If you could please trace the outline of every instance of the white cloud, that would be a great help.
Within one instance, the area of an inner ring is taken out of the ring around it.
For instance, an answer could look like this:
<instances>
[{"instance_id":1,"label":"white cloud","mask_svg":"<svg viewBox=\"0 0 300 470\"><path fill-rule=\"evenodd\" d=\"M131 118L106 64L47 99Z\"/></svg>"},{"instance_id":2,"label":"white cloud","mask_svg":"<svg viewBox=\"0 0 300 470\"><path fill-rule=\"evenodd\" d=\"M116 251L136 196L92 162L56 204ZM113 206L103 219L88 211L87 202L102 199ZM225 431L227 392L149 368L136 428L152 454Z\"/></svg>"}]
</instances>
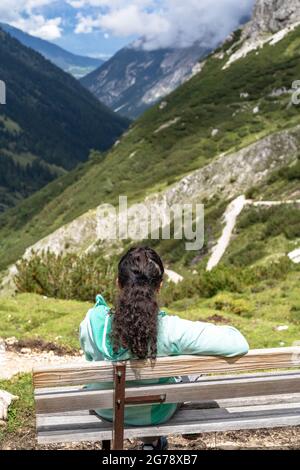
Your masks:
<instances>
[{"instance_id":1,"label":"white cloud","mask_svg":"<svg viewBox=\"0 0 300 470\"><path fill-rule=\"evenodd\" d=\"M130 6L117 10L110 14L103 15L99 17L99 22L103 29L110 32L115 35L125 36L129 36L134 34L149 37L157 36L162 34L166 34L169 32L170 24L167 18L154 12L146 12L142 10L136 5L130 5Z\"/></svg>"},{"instance_id":2,"label":"white cloud","mask_svg":"<svg viewBox=\"0 0 300 470\"><path fill-rule=\"evenodd\" d=\"M214 46L223 39L238 26L242 16L249 13L255 0L59 0L0 0L0 20L14 25L33 35L52 40L61 37L63 23L61 15L49 18L46 7L53 3L58 13L60 7L67 4L73 8L68 12L67 21L76 21L75 32L79 34L88 33L99 30L108 35L127 38L134 36L142 37L145 49L152 49L176 46L184 47L193 44L195 40L201 40L210 46Z\"/></svg>"},{"instance_id":3,"label":"white cloud","mask_svg":"<svg viewBox=\"0 0 300 470\"><path fill-rule=\"evenodd\" d=\"M102 7L111 9L120 8L126 7L132 5L136 5L141 7L152 6L156 3L160 3L160 0L66 0L68 4L75 8L80 9L84 7Z\"/></svg>"},{"instance_id":4,"label":"white cloud","mask_svg":"<svg viewBox=\"0 0 300 470\"><path fill-rule=\"evenodd\" d=\"M186 47L198 40L206 41L208 46L215 46L238 26L242 17L250 13L254 0L126 0L67 0L72 6L83 9L77 16L76 33L90 33L97 28L112 35L127 37L134 35L143 36L145 49L153 49L167 47ZM98 7L98 13L90 14L84 14L84 7Z\"/></svg>"},{"instance_id":5,"label":"white cloud","mask_svg":"<svg viewBox=\"0 0 300 470\"><path fill-rule=\"evenodd\" d=\"M80 34L86 34L90 33L100 25L97 23L97 19L95 19L91 16L83 16L80 12L77 16L78 22L75 29L75 33Z\"/></svg>"},{"instance_id":6,"label":"white cloud","mask_svg":"<svg viewBox=\"0 0 300 470\"><path fill-rule=\"evenodd\" d=\"M58 39L61 35L62 30L61 26L62 22L62 18L58 17L51 19L46 19L41 15L33 15L28 18L22 18L22 17L15 21L10 22L12 25L34 36L39 37L43 39L50 40Z\"/></svg>"},{"instance_id":7,"label":"white cloud","mask_svg":"<svg viewBox=\"0 0 300 470\"><path fill-rule=\"evenodd\" d=\"M62 17L47 18L39 12L39 9L57 1L55 0L1 0L0 7L0 17L2 22L7 22L16 27L34 36L37 36L48 40L52 40L60 37L62 32Z\"/></svg>"},{"instance_id":8,"label":"white cloud","mask_svg":"<svg viewBox=\"0 0 300 470\"><path fill-rule=\"evenodd\" d=\"M139 9L137 5L130 5L127 7L114 10L107 14L100 14L95 17L90 16L85 16L81 14L78 15L78 23L75 32L78 33L89 33L98 28L113 35L127 37L132 35L145 36L159 35L167 32L169 28L169 23L167 19L153 12L146 12Z\"/></svg>"}]
</instances>

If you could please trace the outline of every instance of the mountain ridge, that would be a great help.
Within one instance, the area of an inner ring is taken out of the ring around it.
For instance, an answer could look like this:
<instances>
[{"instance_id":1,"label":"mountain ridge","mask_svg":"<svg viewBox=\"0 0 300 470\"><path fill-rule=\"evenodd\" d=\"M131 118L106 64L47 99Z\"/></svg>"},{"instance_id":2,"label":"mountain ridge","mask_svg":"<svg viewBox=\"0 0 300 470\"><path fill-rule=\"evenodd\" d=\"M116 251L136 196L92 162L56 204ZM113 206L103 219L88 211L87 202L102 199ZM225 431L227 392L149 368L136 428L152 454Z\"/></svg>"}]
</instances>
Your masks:
<instances>
[{"instance_id":1,"label":"mountain ridge","mask_svg":"<svg viewBox=\"0 0 300 470\"><path fill-rule=\"evenodd\" d=\"M101 59L97 59L72 53L55 44L31 35L23 31L8 24L0 22L0 28L1 28L24 45L31 48L42 55L56 65L77 78L81 78L85 75L91 72L105 62Z\"/></svg>"},{"instance_id":2,"label":"mountain ridge","mask_svg":"<svg viewBox=\"0 0 300 470\"><path fill-rule=\"evenodd\" d=\"M92 148L105 151L109 148L128 125L128 121L115 114L99 102L70 75L64 72L33 50L28 48L0 29L0 77L6 84L6 104L0 106L0 149L1 155L0 201L2 210L35 191L55 177L64 173L87 159Z\"/></svg>"},{"instance_id":3,"label":"mountain ridge","mask_svg":"<svg viewBox=\"0 0 300 470\"><path fill-rule=\"evenodd\" d=\"M0 219L0 248L3 268L22 255L28 247L84 216L92 227L98 221L95 210L98 205L105 203L117 205L119 194L127 195L129 204L146 201L148 197L161 197L179 185L178 198L184 194L183 184L197 195L199 202L206 203L208 226L207 241L203 253L185 254L179 241L168 241L158 246L167 259L193 263L206 257L212 243L220 233L222 216L230 198L239 193L247 193L247 198L257 200L270 200L299 199L299 158L298 147L300 116L298 107L291 104L292 82L300 73L299 49L300 26L296 26L293 30L286 31L278 40L272 42L272 33L268 37L269 41L235 60L225 69L228 60L240 47L241 31L234 34L232 38L203 62L200 72L149 110L135 122L103 160L95 154L91 161L78 171L60 178L61 190L57 189L57 182L52 183L31 198L32 212L30 216L21 220L15 210ZM258 165L266 161L262 170L263 178L257 181L251 164L255 161ZM237 155L243 155L252 144L256 150L256 155L250 154L250 161L238 160ZM237 187L237 192L231 195L229 190L236 187L243 176L249 169L251 177L246 184ZM214 189L214 193L200 194L201 186ZM280 240L283 250L293 242ZM274 146L268 151L269 140L274 141ZM29 205L30 201L23 201L22 210ZM13 237L8 240L6 236L13 231ZM282 139L276 140L278 135L287 136ZM219 159L224 163L220 166L216 166ZM203 178L197 179L197 173Z\"/></svg>"},{"instance_id":4,"label":"mountain ridge","mask_svg":"<svg viewBox=\"0 0 300 470\"><path fill-rule=\"evenodd\" d=\"M101 101L119 113L133 119L141 115L144 111L163 97L171 92L193 75L196 66L200 59L210 52L209 48L203 47L197 41L193 46L182 49L162 49L151 51L144 50L141 45L137 46L133 44L122 49L100 67L81 79L81 83L93 93Z\"/></svg>"}]
</instances>

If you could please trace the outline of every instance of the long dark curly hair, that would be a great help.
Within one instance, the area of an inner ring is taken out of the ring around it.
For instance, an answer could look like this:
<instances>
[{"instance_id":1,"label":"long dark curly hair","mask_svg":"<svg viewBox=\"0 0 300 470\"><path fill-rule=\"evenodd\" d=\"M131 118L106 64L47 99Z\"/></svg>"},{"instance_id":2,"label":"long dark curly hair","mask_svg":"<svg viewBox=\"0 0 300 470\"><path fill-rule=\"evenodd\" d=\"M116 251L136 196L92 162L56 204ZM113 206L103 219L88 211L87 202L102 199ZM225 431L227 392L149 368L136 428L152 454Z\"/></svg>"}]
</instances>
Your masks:
<instances>
[{"instance_id":1,"label":"long dark curly hair","mask_svg":"<svg viewBox=\"0 0 300 470\"><path fill-rule=\"evenodd\" d=\"M130 249L121 259L118 266L118 282L120 290L113 316L111 337L114 351L118 352L120 348L128 348L136 358L143 359L147 357L155 359L157 352L157 338L158 318L159 308L157 300L157 296L164 274L164 268L162 260L154 250L148 247L136 247Z\"/></svg>"}]
</instances>

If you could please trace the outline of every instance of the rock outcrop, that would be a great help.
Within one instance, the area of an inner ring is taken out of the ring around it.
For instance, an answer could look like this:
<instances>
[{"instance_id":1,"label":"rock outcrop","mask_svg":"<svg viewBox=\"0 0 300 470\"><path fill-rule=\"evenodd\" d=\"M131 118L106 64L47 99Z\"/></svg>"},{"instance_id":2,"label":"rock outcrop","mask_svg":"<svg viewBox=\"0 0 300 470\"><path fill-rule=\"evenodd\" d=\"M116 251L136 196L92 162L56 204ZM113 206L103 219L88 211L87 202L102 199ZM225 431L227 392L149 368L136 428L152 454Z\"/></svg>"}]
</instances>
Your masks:
<instances>
[{"instance_id":1,"label":"rock outcrop","mask_svg":"<svg viewBox=\"0 0 300 470\"><path fill-rule=\"evenodd\" d=\"M148 208L155 209L163 219L165 210L173 205L195 202L201 202L217 196L225 200L238 196L254 186L267 179L271 172L293 162L296 158L300 142L300 126L270 135L234 153L219 156L206 166L189 174L174 185L162 192L150 196L141 202ZM102 205L89 211L38 242L26 250L25 257L30 257L32 251L37 253L49 250L57 254L64 252L75 252L80 253L92 251L104 240L106 245L118 247L118 243L114 234L115 224L114 207L107 205ZM127 211L127 220L128 226L133 225L137 222L135 207L131 205ZM141 233L142 240L148 233Z\"/></svg>"},{"instance_id":2,"label":"rock outcrop","mask_svg":"<svg viewBox=\"0 0 300 470\"><path fill-rule=\"evenodd\" d=\"M243 28L241 37L238 43L234 43L233 47L226 52L230 59L223 68L226 69L234 62L245 56L250 52L264 46L267 43L273 45L282 39L300 23L300 0L256 0L253 12L252 18Z\"/></svg>"},{"instance_id":3,"label":"rock outcrop","mask_svg":"<svg viewBox=\"0 0 300 470\"><path fill-rule=\"evenodd\" d=\"M256 36L268 33L273 34L299 21L300 21L300 0L256 0L251 21L247 24L244 30L244 36L249 36L256 37Z\"/></svg>"}]
</instances>

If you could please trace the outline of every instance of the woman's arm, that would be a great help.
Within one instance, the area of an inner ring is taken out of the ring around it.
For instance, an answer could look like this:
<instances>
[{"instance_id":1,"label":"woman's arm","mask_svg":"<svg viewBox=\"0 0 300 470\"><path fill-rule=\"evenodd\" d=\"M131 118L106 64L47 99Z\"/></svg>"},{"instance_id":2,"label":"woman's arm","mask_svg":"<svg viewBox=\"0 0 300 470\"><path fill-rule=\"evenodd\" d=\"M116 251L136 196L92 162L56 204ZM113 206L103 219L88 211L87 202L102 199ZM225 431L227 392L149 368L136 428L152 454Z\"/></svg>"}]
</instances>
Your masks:
<instances>
[{"instance_id":1,"label":"woman's arm","mask_svg":"<svg viewBox=\"0 0 300 470\"><path fill-rule=\"evenodd\" d=\"M85 355L85 359L89 361L100 361L104 359L103 355L97 346L92 329L91 320L91 316L95 314L95 309L88 310L88 312L84 320L80 323L79 336L81 348Z\"/></svg>"},{"instance_id":2,"label":"woman's arm","mask_svg":"<svg viewBox=\"0 0 300 470\"><path fill-rule=\"evenodd\" d=\"M162 332L163 330L162 340L164 344L163 349L169 350L169 354L180 355L190 354L193 355L208 355L230 357L246 354L250 348L245 338L236 328L229 326L218 326L208 323L197 321L195 322L182 319L176 316L165 316L162 320Z\"/></svg>"},{"instance_id":3,"label":"woman's arm","mask_svg":"<svg viewBox=\"0 0 300 470\"><path fill-rule=\"evenodd\" d=\"M93 361L94 347L94 343L93 338L92 338L90 333L89 318L89 311L88 313L83 321L81 322L79 330L79 336L81 349L82 349L85 355L85 359L89 361Z\"/></svg>"}]
</instances>

